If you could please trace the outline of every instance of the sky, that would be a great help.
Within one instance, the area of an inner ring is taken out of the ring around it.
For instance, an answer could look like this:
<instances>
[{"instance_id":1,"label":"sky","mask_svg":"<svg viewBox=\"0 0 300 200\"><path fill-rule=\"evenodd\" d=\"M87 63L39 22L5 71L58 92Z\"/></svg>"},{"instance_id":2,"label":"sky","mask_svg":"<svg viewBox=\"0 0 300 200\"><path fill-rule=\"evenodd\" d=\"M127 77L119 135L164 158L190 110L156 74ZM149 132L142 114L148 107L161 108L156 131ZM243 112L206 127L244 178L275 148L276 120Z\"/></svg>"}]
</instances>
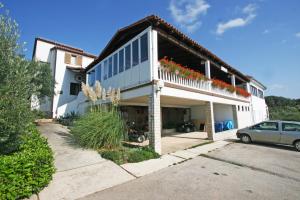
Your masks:
<instances>
[{"instance_id":1,"label":"sky","mask_svg":"<svg viewBox=\"0 0 300 200\"><path fill-rule=\"evenodd\" d=\"M21 36L20 40L26 42L26 58L31 59L35 37L41 37L60 42L80 48L88 52L98 55L117 30L151 14L156 14L211 51L226 62L244 73L252 76L268 87L266 94L300 99L300 0L294 0L283 1L279 0L176 0L74 0L28 0L24 1L16 0L0 0L6 9L10 11L10 16L16 20L19 25Z\"/></svg>"}]
</instances>

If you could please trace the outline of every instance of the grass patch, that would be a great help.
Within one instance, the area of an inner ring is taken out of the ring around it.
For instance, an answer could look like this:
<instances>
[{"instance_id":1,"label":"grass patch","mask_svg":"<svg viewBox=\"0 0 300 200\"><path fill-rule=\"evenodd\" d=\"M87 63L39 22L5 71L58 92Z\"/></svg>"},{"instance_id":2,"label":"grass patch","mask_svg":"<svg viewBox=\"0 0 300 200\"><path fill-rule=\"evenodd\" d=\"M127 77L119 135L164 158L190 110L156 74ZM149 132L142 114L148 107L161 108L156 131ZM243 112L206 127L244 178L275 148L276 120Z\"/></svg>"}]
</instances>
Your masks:
<instances>
[{"instance_id":1,"label":"grass patch","mask_svg":"<svg viewBox=\"0 0 300 200\"><path fill-rule=\"evenodd\" d=\"M112 161L119 165L127 163L133 163L140 162L146 160L158 158L161 156L152 149L148 147L126 147L124 146L118 149L108 150L101 150L99 151L100 155L104 158Z\"/></svg>"}]
</instances>

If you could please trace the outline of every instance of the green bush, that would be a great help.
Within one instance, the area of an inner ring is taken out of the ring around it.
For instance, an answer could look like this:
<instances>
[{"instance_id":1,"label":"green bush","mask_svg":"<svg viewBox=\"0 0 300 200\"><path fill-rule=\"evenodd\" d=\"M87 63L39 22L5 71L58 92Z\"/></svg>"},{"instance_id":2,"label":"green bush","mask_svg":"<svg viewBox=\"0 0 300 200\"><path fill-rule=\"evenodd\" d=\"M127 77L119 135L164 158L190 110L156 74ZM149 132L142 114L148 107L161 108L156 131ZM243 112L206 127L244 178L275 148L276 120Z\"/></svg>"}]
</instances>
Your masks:
<instances>
[{"instance_id":1,"label":"green bush","mask_svg":"<svg viewBox=\"0 0 300 200\"><path fill-rule=\"evenodd\" d=\"M120 147L122 139L124 138L125 128L124 123L120 116L119 112L114 109L109 111L105 110L99 110L90 112L84 115L77 120L76 119L72 128L71 126L71 132L76 140L81 146L94 149L101 149L99 148L111 149Z\"/></svg>"},{"instance_id":2,"label":"green bush","mask_svg":"<svg viewBox=\"0 0 300 200\"><path fill-rule=\"evenodd\" d=\"M147 147L133 148L123 147L123 148L112 150L104 150L100 151L101 156L106 159L110 160L118 164L131 163L141 162L142 161L151 159L158 158L161 156L152 149Z\"/></svg>"},{"instance_id":3,"label":"green bush","mask_svg":"<svg viewBox=\"0 0 300 200\"><path fill-rule=\"evenodd\" d=\"M79 114L74 112L71 112L59 117L57 120L59 123L65 126L72 126L75 120L78 119L79 119Z\"/></svg>"},{"instance_id":4,"label":"green bush","mask_svg":"<svg viewBox=\"0 0 300 200\"><path fill-rule=\"evenodd\" d=\"M42 138L37 130L34 126L30 126L25 134L21 138L21 144L19 147L19 151L9 155L4 155L0 156L0 199L19 199L28 197L35 193L37 193L44 187L49 183L55 170L53 164L53 154L47 143L46 139Z\"/></svg>"}]
</instances>

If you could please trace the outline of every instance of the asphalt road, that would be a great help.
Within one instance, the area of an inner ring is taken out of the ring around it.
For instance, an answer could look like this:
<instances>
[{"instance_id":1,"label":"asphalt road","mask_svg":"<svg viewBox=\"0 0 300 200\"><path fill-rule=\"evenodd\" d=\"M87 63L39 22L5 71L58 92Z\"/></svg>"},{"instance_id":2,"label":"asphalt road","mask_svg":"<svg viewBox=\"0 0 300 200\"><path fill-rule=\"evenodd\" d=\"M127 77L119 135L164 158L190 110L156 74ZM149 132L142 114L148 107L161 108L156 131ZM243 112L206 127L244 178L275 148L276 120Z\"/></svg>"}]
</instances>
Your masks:
<instances>
[{"instance_id":1,"label":"asphalt road","mask_svg":"<svg viewBox=\"0 0 300 200\"><path fill-rule=\"evenodd\" d=\"M82 199L108 199L112 200L117 199L147 199L151 200L168 199L201 199L244 199L300 199L300 152L297 152L290 148L284 148L273 146L257 145L247 145L238 143L234 143L223 148L174 166L161 170L157 172L112 188L101 191L85 197Z\"/></svg>"}]
</instances>

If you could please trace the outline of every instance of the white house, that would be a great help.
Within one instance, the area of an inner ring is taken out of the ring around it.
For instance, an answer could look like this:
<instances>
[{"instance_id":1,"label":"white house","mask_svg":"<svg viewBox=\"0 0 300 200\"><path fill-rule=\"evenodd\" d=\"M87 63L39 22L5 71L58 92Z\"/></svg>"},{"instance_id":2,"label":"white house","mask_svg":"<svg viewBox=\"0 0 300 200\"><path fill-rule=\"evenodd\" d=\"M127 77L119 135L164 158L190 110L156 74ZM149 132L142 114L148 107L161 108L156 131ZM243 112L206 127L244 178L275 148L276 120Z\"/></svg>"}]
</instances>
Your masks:
<instances>
[{"instance_id":1,"label":"white house","mask_svg":"<svg viewBox=\"0 0 300 200\"><path fill-rule=\"evenodd\" d=\"M158 153L161 153L161 138L163 129L172 127L181 122L188 120L194 121L197 129L205 128L209 138L215 140L223 136L227 133L217 133L218 124L229 121L233 123L234 128L242 128L268 119L268 112L264 97L265 86L253 78L246 75L231 66L211 52L185 35L174 27L157 16L151 15L117 31L98 57L93 61L93 57L83 56L90 59L85 64L91 62L85 69L87 76L87 83L92 86L97 79L104 88L112 87L121 89L121 110L125 119L129 121L134 121L142 127L149 126L150 143ZM57 103L59 96L53 100L56 110L53 117L72 111L84 112L84 98L80 92L78 97L74 96L63 98L64 102ZM54 77L61 83L57 89L58 93L66 87L67 93L71 80L64 81L63 75ZM184 68L174 71L162 61L166 57ZM72 71L69 65L65 64L62 50L60 65L55 65L63 71Z\"/></svg>"},{"instance_id":2,"label":"white house","mask_svg":"<svg viewBox=\"0 0 300 200\"><path fill-rule=\"evenodd\" d=\"M35 99L32 102L32 108L47 112L54 118L64 114L57 111L59 107L73 101L73 100L77 99L78 94L81 90L81 82L85 80L85 74L84 70L97 56L87 53L80 49L72 47L67 45L42 38L36 38L35 40L33 54L32 59L36 61L42 62L49 63L55 82L54 90L54 94L53 98L47 98L45 102L40 102Z\"/></svg>"}]
</instances>

